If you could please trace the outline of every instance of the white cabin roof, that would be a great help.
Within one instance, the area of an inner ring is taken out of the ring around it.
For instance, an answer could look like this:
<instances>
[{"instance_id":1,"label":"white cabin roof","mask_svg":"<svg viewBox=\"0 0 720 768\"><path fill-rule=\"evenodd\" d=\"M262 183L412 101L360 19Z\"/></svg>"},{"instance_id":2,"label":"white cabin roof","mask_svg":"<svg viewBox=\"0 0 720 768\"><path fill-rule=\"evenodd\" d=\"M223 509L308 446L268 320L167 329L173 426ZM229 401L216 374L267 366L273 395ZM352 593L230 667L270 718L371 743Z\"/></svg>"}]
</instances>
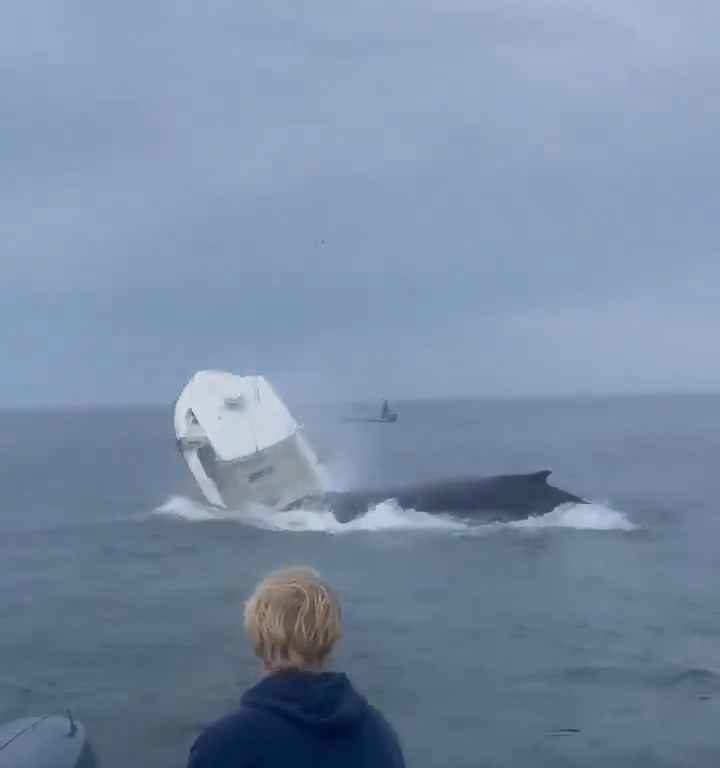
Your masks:
<instances>
[{"instance_id":1,"label":"white cabin roof","mask_svg":"<svg viewBox=\"0 0 720 768\"><path fill-rule=\"evenodd\" d=\"M175 407L175 431L178 438L194 436L198 430L198 425L193 423L190 413L194 415L200 428L204 432L218 457L221 461L230 461L249 456L289 437L298 429L298 425L266 379L261 376L240 376L220 371L200 371L193 376L180 394Z\"/></svg>"}]
</instances>

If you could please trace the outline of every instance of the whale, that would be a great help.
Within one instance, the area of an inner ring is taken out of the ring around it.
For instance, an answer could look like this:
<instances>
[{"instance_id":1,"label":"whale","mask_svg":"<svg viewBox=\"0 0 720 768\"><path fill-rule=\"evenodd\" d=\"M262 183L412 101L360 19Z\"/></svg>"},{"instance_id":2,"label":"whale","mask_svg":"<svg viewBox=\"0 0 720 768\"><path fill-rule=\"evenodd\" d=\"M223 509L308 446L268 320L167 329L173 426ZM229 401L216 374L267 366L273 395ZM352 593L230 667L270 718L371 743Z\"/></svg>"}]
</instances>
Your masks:
<instances>
[{"instance_id":1,"label":"whale","mask_svg":"<svg viewBox=\"0 0 720 768\"><path fill-rule=\"evenodd\" d=\"M543 470L531 473L459 478L427 481L403 486L362 490L334 491L307 496L288 505L285 509L329 509L339 522L347 522L366 513L368 509L382 502L393 500L405 509L414 509L433 514L444 514L469 519L504 522L547 514L560 505L587 503L586 499L547 483L552 470Z\"/></svg>"}]
</instances>

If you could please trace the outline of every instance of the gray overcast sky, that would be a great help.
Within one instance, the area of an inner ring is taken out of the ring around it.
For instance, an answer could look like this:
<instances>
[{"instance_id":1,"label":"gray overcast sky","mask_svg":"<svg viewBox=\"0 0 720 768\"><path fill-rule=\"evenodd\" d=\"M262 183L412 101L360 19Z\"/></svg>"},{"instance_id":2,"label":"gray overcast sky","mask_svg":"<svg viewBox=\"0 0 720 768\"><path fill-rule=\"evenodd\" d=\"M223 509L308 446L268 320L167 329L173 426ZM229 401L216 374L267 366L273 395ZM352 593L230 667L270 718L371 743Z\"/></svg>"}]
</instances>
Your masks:
<instances>
[{"instance_id":1,"label":"gray overcast sky","mask_svg":"<svg viewBox=\"0 0 720 768\"><path fill-rule=\"evenodd\" d=\"M5 0L0 11L0 338L3 404L172 401L193 371L208 367L267 374L289 398L720 389L716 334L720 319L720 92L720 2L687 0L395 0L270 0L264 3L199 0Z\"/></svg>"}]
</instances>

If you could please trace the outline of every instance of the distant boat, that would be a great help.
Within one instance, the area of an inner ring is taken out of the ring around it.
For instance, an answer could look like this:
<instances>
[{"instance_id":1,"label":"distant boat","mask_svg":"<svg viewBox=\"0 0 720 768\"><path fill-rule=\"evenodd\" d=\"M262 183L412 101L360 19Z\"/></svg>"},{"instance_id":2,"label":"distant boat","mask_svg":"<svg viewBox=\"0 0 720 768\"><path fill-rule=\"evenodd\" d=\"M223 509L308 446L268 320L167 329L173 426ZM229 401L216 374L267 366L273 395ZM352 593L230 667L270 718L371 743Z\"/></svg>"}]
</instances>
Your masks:
<instances>
[{"instance_id":1,"label":"distant boat","mask_svg":"<svg viewBox=\"0 0 720 768\"><path fill-rule=\"evenodd\" d=\"M345 421L354 422L377 423L395 423L398 419L398 414L390 409L387 400L384 400L381 408L380 417L349 417L345 419Z\"/></svg>"},{"instance_id":2,"label":"distant boat","mask_svg":"<svg viewBox=\"0 0 720 768\"><path fill-rule=\"evenodd\" d=\"M381 411L381 417L380 417L382 421L395 422L398 418L398 414L390 409L389 405L387 400L383 400L383 405Z\"/></svg>"}]
</instances>

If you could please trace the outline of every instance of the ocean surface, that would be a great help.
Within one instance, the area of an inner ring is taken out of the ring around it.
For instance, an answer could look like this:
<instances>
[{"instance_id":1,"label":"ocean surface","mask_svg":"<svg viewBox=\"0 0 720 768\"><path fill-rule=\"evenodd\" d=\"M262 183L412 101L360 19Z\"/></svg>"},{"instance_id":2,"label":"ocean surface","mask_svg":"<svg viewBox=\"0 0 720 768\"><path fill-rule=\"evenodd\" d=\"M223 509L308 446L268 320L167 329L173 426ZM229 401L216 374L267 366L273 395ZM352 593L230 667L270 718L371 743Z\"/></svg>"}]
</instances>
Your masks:
<instances>
[{"instance_id":1,"label":"ocean surface","mask_svg":"<svg viewBox=\"0 0 720 768\"><path fill-rule=\"evenodd\" d=\"M291 405L340 488L457 475L553 470L550 482L593 502L510 524L473 525L383 503L346 526L321 513L297 512L276 516L262 510L221 515L201 504L173 441L172 407L3 412L0 439L0 720L70 708L86 725L103 767L183 767L189 746L203 726L236 705L241 691L256 680L258 670L241 633L242 603L258 578L270 569L289 563L310 563L336 584L344 603L346 631L335 661L397 727L410 766L433 768L476 766L717 766L720 762L720 396L659 397L393 402L401 417L395 425L343 423L351 408Z\"/></svg>"}]
</instances>

